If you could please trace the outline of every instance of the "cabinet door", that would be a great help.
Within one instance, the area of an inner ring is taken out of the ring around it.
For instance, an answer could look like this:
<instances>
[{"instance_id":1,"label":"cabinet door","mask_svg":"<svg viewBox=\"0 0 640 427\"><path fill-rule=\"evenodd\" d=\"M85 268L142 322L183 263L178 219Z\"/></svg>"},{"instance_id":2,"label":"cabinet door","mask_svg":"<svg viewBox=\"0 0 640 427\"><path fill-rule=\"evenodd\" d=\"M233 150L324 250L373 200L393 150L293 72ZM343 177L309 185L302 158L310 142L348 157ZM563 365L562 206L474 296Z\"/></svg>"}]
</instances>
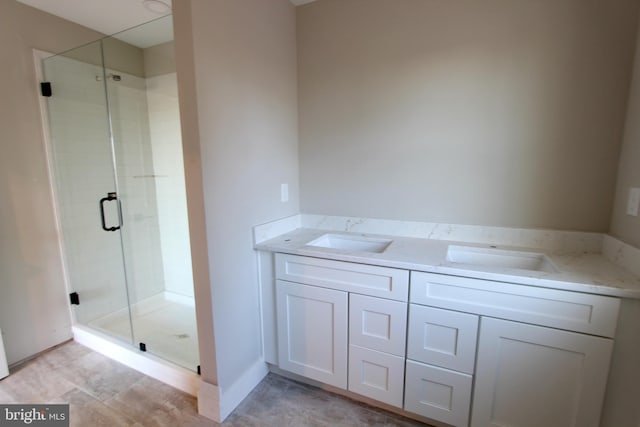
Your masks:
<instances>
[{"instance_id":1,"label":"cabinet door","mask_svg":"<svg viewBox=\"0 0 640 427\"><path fill-rule=\"evenodd\" d=\"M349 346L349 390L385 403L401 408L403 400L404 368L405 358L364 348L354 345Z\"/></svg>"},{"instance_id":2,"label":"cabinet door","mask_svg":"<svg viewBox=\"0 0 640 427\"><path fill-rule=\"evenodd\" d=\"M609 339L489 318L482 318L480 331L472 416L472 427L502 426L523 427L597 427L599 423L613 341Z\"/></svg>"},{"instance_id":3,"label":"cabinet door","mask_svg":"<svg viewBox=\"0 0 640 427\"><path fill-rule=\"evenodd\" d=\"M407 316L407 303L354 294L350 294L349 313L349 337L350 343L363 347L404 357L405 351Z\"/></svg>"},{"instance_id":4,"label":"cabinet door","mask_svg":"<svg viewBox=\"0 0 640 427\"><path fill-rule=\"evenodd\" d=\"M343 389L347 389L347 293L345 292L277 280L277 293L278 355L280 368Z\"/></svg>"}]
</instances>

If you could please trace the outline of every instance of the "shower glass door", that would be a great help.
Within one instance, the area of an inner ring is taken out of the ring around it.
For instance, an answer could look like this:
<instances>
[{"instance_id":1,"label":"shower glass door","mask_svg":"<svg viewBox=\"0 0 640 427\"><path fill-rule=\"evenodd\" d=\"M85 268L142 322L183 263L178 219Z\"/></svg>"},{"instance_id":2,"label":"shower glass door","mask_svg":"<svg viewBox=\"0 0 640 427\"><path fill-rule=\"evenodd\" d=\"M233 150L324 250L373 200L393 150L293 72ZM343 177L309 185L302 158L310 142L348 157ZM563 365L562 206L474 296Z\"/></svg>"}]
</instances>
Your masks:
<instances>
[{"instance_id":1,"label":"shower glass door","mask_svg":"<svg viewBox=\"0 0 640 427\"><path fill-rule=\"evenodd\" d=\"M98 41L43 60L42 66L45 80L51 84L52 96L47 98L49 128L51 141L49 145L53 164L59 221L62 231L67 277L71 290L78 294L79 304L73 305L77 323L93 327L128 343L133 342L126 278L122 247L121 219L119 203L117 199L118 189L109 119L108 103L104 76L102 43ZM102 326L110 322L111 327L107 332Z\"/></svg>"},{"instance_id":2,"label":"shower glass door","mask_svg":"<svg viewBox=\"0 0 640 427\"><path fill-rule=\"evenodd\" d=\"M104 39L103 44L107 88L116 162L116 172L123 217L122 238L129 297L133 336L136 345L155 355L195 371L199 363L185 186L176 74L173 53L172 17L168 16Z\"/></svg>"},{"instance_id":3,"label":"shower glass door","mask_svg":"<svg viewBox=\"0 0 640 427\"><path fill-rule=\"evenodd\" d=\"M170 16L43 60L44 79L51 83L52 95L47 100L56 193L68 278L72 290L78 293L80 305L73 305L76 321L134 345L138 348L196 372L199 361L178 101L177 82L173 52L172 22Z\"/></svg>"}]
</instances>

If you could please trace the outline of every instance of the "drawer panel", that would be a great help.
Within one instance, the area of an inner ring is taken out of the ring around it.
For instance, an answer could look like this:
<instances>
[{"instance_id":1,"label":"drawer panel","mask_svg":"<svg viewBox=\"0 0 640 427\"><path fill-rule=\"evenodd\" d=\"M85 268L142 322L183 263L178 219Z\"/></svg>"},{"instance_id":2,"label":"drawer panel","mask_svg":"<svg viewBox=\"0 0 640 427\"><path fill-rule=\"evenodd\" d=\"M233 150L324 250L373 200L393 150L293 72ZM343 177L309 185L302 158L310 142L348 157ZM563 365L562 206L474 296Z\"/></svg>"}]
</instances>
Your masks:
<instances>
[{"instance_id":1,"label":"drawer panel","mask_svg":"<svg viewBox=\"0 0 640 427\"><path fill-rule=\"evenodd\" d=\"M277 279L368 295L402 301L407 301L408 295L409 272L404 270L309 257L284 254L276 254L276 275Z\"/></svg>"},{"instance_id":2,"label":"drawer panel","mask_svg":"<svg viewBox=\"0 0 640 427\"><path fill-rule=\"evenodd\" d=\"M406 376L404 410L458 427L468 427L469 418L471 398L472 376L465 374L407 360L406 365Z\"/></svg>"},{"instance_id":3,"label":"drawer panel","mask_svg":"<svg viewBox=\"0 0 640 427\"><path fill-rule=\"evenodd\" d=\"M407 346L408 358L422 362L467 373L473 374L475 361L476 347L479 319L476 315L445 310L411 304L409 311L409 332Z\"/></svg>"},{"instance_id":4,"label":"drawer panel","mask_svg":"<svg viewBox=\"0 0 640 427\"><path fill-rule=\"evenodd\" d=\"M349 391L401 408L403 400L404 358L364 348L350 344L349 351L349 363L348 386Z\"/></svg>"},{"instance_id":5,"label":"drawer panel","mask_svg":"<svg viewBox=\"0 0 640 427\"><path fill-rule=\"evenodd\" d=\"M407 319L407 303L373 297L351 294L349 298L349 337L350 343L363 347L404 357Z\"/></svg>"},{"instance_id":6,"label":"drawer panel","mask_svg":"<svg viewBox=\"0 0 640 427\"><path fill-rule=\"evenodd\" d=\"M620 302L617 298L573 292L453 276L419 272L412 272L410 302L478 314L603 336L614 337Z\"/></svg>"}]
</instances>

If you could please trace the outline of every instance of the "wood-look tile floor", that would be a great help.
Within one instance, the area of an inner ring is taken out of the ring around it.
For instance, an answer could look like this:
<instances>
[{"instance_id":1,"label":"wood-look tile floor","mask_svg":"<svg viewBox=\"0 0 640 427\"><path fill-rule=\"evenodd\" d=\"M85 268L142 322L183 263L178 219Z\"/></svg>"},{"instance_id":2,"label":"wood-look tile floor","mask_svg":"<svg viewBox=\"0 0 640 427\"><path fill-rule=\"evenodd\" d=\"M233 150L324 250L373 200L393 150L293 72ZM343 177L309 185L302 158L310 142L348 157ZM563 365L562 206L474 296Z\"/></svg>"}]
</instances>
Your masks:
<instances>
[{"instance_id":1,"label":"wood-look tile floor","mask_svg":"<svg viewBox=\"0 0 640 427\"><path fill-rule=\"evenodd\" d=\"M91 427L96 426L136 426L199 427L220 425L197 414L197 404L195 398L105 357L75 342L67 342L13 369L10 376L0 381L0 403L69 403L71 426ZM423 426L423 424L322 390L289 380L270 373L222 424L223 427L256 426L386 426Z\"/></svg>"}]
</instances>

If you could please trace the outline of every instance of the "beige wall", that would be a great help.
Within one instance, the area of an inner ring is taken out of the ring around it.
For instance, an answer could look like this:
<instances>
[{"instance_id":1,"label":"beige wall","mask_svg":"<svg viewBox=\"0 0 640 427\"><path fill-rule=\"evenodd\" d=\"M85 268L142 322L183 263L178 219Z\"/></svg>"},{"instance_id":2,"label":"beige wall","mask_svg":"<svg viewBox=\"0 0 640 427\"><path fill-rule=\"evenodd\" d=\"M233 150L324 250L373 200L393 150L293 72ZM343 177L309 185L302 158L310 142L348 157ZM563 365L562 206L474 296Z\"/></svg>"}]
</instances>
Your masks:
<instances>
[{"instance_id":1,"label":"beige wall","mask_svg":"<svg viewBox=\"0 0 640 427\"><path fill-rule=\"evenodd\" d=\"M143 49L145 77L152 77L176 72L174 41L171 41Z\"/></svg>"},{"instance_id":2,"label":"beige wall","mask_svg":"<svg viewBox=\"0 0 640 427\"><path fill-rule=\"evenodd\" d=\"M358 216L409 220L598 231L608 231L636 31L638 6L636 1L620 0L602 2L575 0L553 1L322 0L297 8L299 84L301 208L304 213Z\"/></svg>"},{"instance_id":3,"label":"beige wall","mask_svg":"<svg viewBox=\"0 0 640 427\"><path fill-rule=\"evenodd\" d=\"M623 144L620 156L617 187L611 226L611 234L630 244L640 248L640 218L626 215L627 202L630 187L640 187L640 33L639 31L636 49L632 83L629 96L627 115Z\"/></svg>"},{"instance_id":4,"label":"beige wall","mask_svg":"<svg viewBox=\"0 0 640 427\"><path fill-rule=\"evenodd\" d=\"M114 70L131 74L138 77L145 77L145 67L143 54L143 50L137 47L111 37L105 37L103 44L104 62L107 68ZM62 52L56 50L49 52L98 66L102 66L102 54L98 43L93 43L87 46L73 45L70 50ZM99 34L96 38L100 38Z\"/></svg>"},{"instance_id":5,"label":"beige wall","mask_svg":"<svg viewBox=\"0 0 640 427\"><path fill-rule=\"evenodd\" d=\"M53 52L60 51L95 40L101 36L97 33L10 0L0 0L0 56L3 64L0 68L0 91L2 98L0 105L0 143L2 147L0 158L0 268L0 326L3 332L9 363L14 363L71 337L70 320L60 258L43 142L32 48Z\"/></svg>"},{"instance_id":6,"label":"beige wall","mask_svg":"<svg viewBox=\"0 0 640 427\"><path fill-rule=\"evenodd\" d=\"M260 325L256 257L252 241L251 226L298 213L297 98L295 23L295 9L288 0L192 0L176 8L175 36L186 174L199 327L209 314L208 302L200 299L203 271L209 269L216 354L214 361L202 346L203 334L199 329L204 380L218 383L223 394L235 384L249 384L241 378L261 363ZM280 183L289 183L291 199L286 204L280 201ZM199 196L203 196L207 230L198 210ZM183 15L190 2L191 28ZM208 262L200 258L208 245ZM202 172L201 193L196 178ZM196 240L206 232L206 242ZM200 157L201 165L193 164ZM193 42L190 53L189 38Z\"/></svg>"},{"instance_id":7,"label":"beige wall","mask_svg":"<svg viewBox=\"0 0 640 427\"><path fill-rule=\"evenodd\" d=\"M143 50L139 48L112 37L106 37L103 42L104 58L105 67L110 69L128 73L140 77L145 77L145 68Z\"/></svg>"},{"instance_id":8,"label":"beige wall","mask_svg":"<svg viewBox=\"0 0 640 427\"><path fill-rule=\"evenodd\" d=\"M213 312L206 229L206 216L204 202L203 165L201 161L200 134L199 125L197 91L195 83L195 60L192 25L191 1L180 1L173 5L174 35L181 130L187 204L187 209L194 289L198 335L198 345L200 360L202 381L209 384L217 384L217 371L213 316ZM204 399L199 399L199 403Z\"/></svg>"}]
</instances>

